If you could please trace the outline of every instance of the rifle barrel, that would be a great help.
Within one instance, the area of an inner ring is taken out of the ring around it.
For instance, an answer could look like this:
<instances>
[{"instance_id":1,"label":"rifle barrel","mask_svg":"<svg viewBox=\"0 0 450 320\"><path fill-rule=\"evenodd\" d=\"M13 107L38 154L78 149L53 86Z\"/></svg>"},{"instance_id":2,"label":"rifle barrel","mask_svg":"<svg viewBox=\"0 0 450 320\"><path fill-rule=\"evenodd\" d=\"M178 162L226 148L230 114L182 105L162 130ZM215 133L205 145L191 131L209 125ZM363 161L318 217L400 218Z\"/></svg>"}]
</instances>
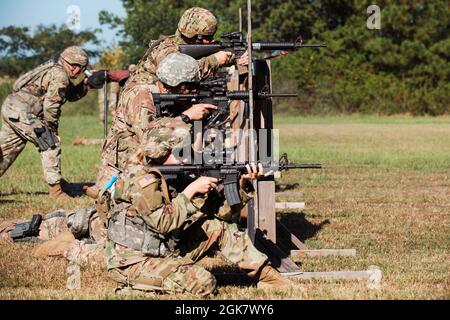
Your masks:
<instances>
[{"instance_id":1,"label":"rifle barrel","mask_svg":"<svg viewBox=\"0 0 450 320\"><path fill-rule=\"evenodd\" d=\"M297 42L260 42L258 43L253 43L252 46L253 50L258 51L265 51L286 50L296 50L302 48L313 48L326 47L326 45L322 44L301 44Z\"/></svg>"},{"instance_id":2,"label":"rifle barrel","mask_svg":"<svg viewBox=\"0 0 450 320\"><path fill-rule=\"evenodd\" d=\"M289 164L285 165L282 165L280 166L282 170L297 169L322 169L322 165L320 164Z\"/></svg>"},{"instance_id":3,"label":"rifle barrel","mask_svg":"<svg viewBox=\"0 0 450 320\"><path fill-rule=\"evenodd\" d=\"M293 97L297 97L298 95L299 94L289 93L258 93L257 96L257 98L267 98L278 97L282 98Z\"/></svg>"}]
</instances>

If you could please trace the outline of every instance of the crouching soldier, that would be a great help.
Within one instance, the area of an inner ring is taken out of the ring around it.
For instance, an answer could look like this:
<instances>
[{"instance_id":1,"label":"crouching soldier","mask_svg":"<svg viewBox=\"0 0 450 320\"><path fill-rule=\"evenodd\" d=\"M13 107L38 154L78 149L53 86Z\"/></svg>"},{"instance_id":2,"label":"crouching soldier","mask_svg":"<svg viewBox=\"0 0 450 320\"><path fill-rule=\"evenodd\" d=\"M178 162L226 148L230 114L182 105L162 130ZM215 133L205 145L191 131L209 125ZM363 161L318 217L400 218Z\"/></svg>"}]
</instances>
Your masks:
<instances>
[{"instance_id":1,"label":"crouching soldier","mask_svg":"<svg viewBox=\"0 0 450 320\"><path fill-rule=\"evenodd\" d=\"M87 93L88 87L84 81L77 85L73 85L70 79L75 79L81 74L88 64L88 57L85 51L78 47L69 47L62 52L58 61L48 61L20 77L14 84L12 93L7 97L2 106L2 115L3 123L0 135L0 176L3 175L23 150L27 142L33 143L39 150L45 178L50 187L49 196L56 199L66 199L70 197L61 189L62 178L61 173L61 149L58 128L62 105L67 101L75 101L80 99Z\"/></svg>"},{"instance_id":2,"label":"crouching soldier","mask_svg":"<svg viewBox=\"0 0 450 320\"><path fill-rule=\"evenodd\" d=\"M251 194L244 189L247 180L255 179L262 174L261 168L248 167L249 174L242 176L240 183L240 196L243 202L231 208L222 197L217 197L219 181L211 177L201 177L188 184L182 192L178 193L168 185L164 177L158 170L151 168L156 164L176 164L175 156L170 155L169 144L155 144L154 135L143 139L136 153L131 158L126 168L112 188L109 206L106 250L107 266L110 275L118 284L120 289L129 289L155 292L184 293L205 297L214 292L216 285L216 279L211 273L197 264L207 253L216 252L257 280L259 288L277 288L290 286L290 282L281 276L279 272L268 264L268 257L256 249L245 232L233 221L238 217L241 209L251 198ZM178 119L172 119L172 125L180 131L180 138L189 134L188 126Z\"/></svg>"},{"instance_id":3,"label":"crouching soldier","mask_svg":"<svg viewBox=\"0 0 450 320\"><path fill-rule=\"evenodd\" d=\"M143 134L153 127L153 123L162 116L157 110L157 106L153 100L152 93L192 93L195 88L195 84L199 79L199 69L197 61L191 57L177 52L167 55L157 67L157 76L152 83L138 83L128 80L121 94L114 119L103 147L99 169L95 186L88 188L87 193L92 197L96 199L99 193L115 174L123 169L127 160L137 147ZM211 104L202 103L173 107L173 116L188 122L201 120L217 107ZM178 110L180 114L175 114Z\"/></svg>"}]
</instances>

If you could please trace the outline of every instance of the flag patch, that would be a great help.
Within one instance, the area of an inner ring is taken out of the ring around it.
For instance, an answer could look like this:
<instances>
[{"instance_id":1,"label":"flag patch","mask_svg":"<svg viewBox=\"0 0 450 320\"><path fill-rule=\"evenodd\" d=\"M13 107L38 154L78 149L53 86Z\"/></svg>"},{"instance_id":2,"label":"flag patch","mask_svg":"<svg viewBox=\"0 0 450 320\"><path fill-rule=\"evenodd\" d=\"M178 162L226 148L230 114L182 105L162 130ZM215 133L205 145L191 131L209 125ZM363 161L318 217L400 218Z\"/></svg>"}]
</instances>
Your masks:
<instances>
[{"instance_id":1,"label":"flag patch","mask_svg":"<svg viewBox=\"0 0 450 320\"><path fill-rule=\"evenodd\" d=\"M148 175L138 181L139 185L141 188L145 188L146 187L154 182L155 182L156 178L150 175Z\"/></svg>"}]
</instances>

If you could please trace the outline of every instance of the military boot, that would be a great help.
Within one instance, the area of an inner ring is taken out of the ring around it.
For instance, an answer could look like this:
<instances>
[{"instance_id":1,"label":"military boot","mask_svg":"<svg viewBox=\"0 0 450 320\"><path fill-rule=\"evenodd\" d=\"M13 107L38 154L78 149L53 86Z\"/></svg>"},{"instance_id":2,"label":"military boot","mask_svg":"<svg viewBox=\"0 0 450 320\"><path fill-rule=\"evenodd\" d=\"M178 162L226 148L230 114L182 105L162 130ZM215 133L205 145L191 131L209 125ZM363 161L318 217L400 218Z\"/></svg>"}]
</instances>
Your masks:
<instances>
[{"instance_id":1,"label":"military boot","mask_svg":"<svg viewBox=\"0 0 450 320\"><path fill-rule=\"evenodd\" d=\"M280 289L284 289L293 285L289 280L285 278L274 268L271 266L267 265L262 268L259 274L258 280L257 287L261 289L273 289L271 288Z\"/></svg>"},{"instance_id":2,"label":"military boot","mask_svg":"<svg viewBox=\"0 0 450 320\"><path fill-rule=\"evenodd\" d=\"M70 191L72 187L71 183L70 183L66 180L63 178L62 177L60 181L61 189L64 190L62 191L66 193Z\"/></svg>"},{"instance_id":3,"label":"military boot","mask_svg":"<svg viewBox=\"0 0 450 320\"><path fill-rule=\"evenodd\" d=\"M67 249L74 243L75 239L74 235L69 231L65 231L53 239L44 243L40 245L35 249L34 254L37 257L53 257L62 256Z\"/></svg>"},{"instance_id":4,"label":"military boot","mask_svg":"<svg viewBox=\"0 0 450 320\"><path fill-rule=\"evenodd\" d=\"M93 199L97 199L98 195L100 191L96 185L90 187L85 185L84 187L83 185L83 190L86 195Z\"/></svg>"},{"instance_id":5,"label":"military boot","mask_svg":"<svg viewBox=\"0 0 450 320\"><path fill-rule=\"evenodd\" d=\"M60 183L54 185L50 185L49 193L49 197L54 199L57 200L69 200L72 198L62 190L61 185Z\"/></svg>"}]
</instances>

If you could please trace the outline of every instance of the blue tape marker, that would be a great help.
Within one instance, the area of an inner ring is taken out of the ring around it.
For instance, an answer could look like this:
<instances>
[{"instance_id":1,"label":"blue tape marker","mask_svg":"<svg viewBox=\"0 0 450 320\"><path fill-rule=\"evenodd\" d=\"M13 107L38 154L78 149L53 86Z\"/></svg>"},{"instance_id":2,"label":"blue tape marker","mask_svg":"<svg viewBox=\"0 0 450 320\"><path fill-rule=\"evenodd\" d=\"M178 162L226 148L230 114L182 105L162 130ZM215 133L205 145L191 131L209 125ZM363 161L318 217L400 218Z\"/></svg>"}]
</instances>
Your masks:
<instances>
[{"instance_id":1,"label":"blue tape marker","mask_svg":"<svg viewBox=\"0 0 450 320\"><path fill-rule=\"evenodd\" d=\"M118 174L117 176L116 174L112 176L110 180L109 180L105 186L105 190L109 190L115 183L118 179Z\"/></svg>"}]
</instances>

